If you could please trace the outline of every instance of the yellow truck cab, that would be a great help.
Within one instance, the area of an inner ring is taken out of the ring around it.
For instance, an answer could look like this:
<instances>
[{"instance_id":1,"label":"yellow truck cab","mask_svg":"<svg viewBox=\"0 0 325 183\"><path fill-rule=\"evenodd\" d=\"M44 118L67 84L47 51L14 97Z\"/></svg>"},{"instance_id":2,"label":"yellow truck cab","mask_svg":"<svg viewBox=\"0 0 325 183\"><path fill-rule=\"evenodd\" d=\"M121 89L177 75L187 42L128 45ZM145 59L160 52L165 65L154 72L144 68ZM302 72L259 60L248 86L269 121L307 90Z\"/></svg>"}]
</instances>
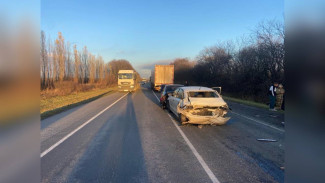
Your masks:
<instances>
[{"instance_id":1,"label":"yellow truck cab","mask_svg":"<svg viewBox=\"0 0 325 183\"><path fill-rule=\"evenodd\" d=\"M129 91L131 92L136 90L136 75L134 70L119 70L118 75L118 91Z\"/></svg>"}]
</instances>

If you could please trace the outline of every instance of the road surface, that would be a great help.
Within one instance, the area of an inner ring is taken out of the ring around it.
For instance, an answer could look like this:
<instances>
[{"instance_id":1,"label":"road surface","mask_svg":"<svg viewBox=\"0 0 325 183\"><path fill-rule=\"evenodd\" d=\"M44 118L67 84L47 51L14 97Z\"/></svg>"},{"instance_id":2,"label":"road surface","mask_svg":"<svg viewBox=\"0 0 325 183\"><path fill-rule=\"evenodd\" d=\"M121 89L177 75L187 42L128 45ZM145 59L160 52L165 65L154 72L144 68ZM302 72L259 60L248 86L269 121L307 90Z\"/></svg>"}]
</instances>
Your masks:
<instances>
[{"instance_id":1,"label":"road surface","mask_svg":"<svg viewBox=\"0 0 325 183\"><path fill-rule=\"evenodd\" d=\"M41 121L41 182L284 182L284 137L285 131L282 123L284 119L283 114L240 104L228 102L233 111L228 114L231 118L225 126L206 126L199 128L193 125L185 126L180 126L174 115L160 108L157 98L159 94L154 92L146 86L133 93L114 93L91 102L66 111ZM273 139L277 142L267 142L257 141L261 139Z\"/></svg>"}]
</instances>

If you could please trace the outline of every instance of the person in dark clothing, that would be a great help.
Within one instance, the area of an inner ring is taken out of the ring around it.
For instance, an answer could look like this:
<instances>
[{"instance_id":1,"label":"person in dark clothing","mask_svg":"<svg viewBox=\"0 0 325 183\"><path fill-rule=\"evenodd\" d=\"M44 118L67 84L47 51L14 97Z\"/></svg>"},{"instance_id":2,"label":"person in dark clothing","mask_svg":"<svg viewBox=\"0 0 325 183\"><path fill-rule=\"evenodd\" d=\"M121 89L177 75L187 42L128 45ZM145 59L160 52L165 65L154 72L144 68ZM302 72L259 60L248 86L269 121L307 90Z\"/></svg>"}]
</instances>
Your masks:
<instances>
[{"instance_id":1,"label":"person in dark clothing","mask_svg":"<svg viewBox=\"0 0 325 183\"><path fill-rule=\"evenodd\" d=\"M283 96L283 101L281 107L282 110L285 110L285 93Z\"/></svg>"},{"instance_id":2,"label":"person in dark clothing","mask_svg":"<svg viewBox=\"0 0 325 183\"><path fill-rule=\"evenodd\" d=\"M185 81L184 87L185 86L189 86L188 81Z\"/></svg>"},{"instance_id":3,"label":"person in dark clothing","mask_svg":"<svg viewBox=\"0 0 325 183\"><path fill-rule=\"evenodd\" d=\"M270 85L269 91L270 105L270 109L271 111L275 111L277 110L273 107L275 107L276 97L276 88L278 87L278 83L276 82L271 86Z\"/></svg>"},{"instance_id":4,"label":"person in dark clothing","mask_svg":"<svg viewBox=\"0 0 325 183\"><path fill-rule=\"evenodd\" d=\"M275 108L280 110L281 108L282 110L283 97L285 93L285 90L282 84L279 84L277 88L276 89L276 101Z\"/></svg>"}]
</instances>

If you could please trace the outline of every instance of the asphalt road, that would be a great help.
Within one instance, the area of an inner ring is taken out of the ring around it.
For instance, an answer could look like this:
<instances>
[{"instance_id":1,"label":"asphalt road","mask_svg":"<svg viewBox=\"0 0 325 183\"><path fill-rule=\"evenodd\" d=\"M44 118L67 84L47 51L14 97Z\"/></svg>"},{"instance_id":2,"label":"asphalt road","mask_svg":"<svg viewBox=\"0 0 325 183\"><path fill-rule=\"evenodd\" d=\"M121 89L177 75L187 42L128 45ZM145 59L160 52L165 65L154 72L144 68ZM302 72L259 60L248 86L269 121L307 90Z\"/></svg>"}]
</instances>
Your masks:
<instances>
[{"instance_id":1,"label":"asphalt road","mask_svg":"<svg viewBox=\"0 0 325 183\"><path fill-rule=\"evenodd\" d=\"M115 93L69 110L41 121L41 182L284 182L284 127L282 123L284 119L283 114L230 102L228 102L233 111L228 114L231 118L225 126L206 126L199 128L194 125L180 126L173 115L161 109L157 99L158 94L147 88L143 88L133 93ZM277 142L263 142L256 140L261 138L273 139Z\"/></svg>"}]
</instances>

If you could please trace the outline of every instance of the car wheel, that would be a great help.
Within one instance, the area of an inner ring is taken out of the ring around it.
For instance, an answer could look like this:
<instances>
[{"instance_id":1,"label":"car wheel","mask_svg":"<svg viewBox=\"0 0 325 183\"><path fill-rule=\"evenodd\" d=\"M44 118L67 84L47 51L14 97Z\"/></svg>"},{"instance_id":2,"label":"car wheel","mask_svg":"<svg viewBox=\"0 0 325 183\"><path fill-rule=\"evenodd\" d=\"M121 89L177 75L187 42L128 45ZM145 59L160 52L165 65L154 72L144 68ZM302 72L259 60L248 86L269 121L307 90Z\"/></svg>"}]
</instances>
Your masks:
<instances>
[{"instance_id":1,"label":"car wheel","mask_svg":"<svg viewBox=\"0 0 325 183\"><path fill-rule=\"evenodd\" d=\"M163 110L166 109L166 104L165 103L161 103L161 106Z\"/></svg>"},{"instance_id":2,"label":"car wheel","mask_svg":"<svg viewBox=\"0 0 325 183\"><path fill-rule=\"evenodd\" d=\"M179 121L182 123L187 121L186 117L182 114L179 114Z\"/></svg>"},{"instance_id":3,"label":"car wheel","mask_svg":"<svg viewBox=\"0 0 325 183\"><path fill-rule=\"evenodd\" d=\"M169 111L167 112L171 112L170 107L169 101L167 99L166 104L166 109Z\"/></svg>"}]
</instances>

